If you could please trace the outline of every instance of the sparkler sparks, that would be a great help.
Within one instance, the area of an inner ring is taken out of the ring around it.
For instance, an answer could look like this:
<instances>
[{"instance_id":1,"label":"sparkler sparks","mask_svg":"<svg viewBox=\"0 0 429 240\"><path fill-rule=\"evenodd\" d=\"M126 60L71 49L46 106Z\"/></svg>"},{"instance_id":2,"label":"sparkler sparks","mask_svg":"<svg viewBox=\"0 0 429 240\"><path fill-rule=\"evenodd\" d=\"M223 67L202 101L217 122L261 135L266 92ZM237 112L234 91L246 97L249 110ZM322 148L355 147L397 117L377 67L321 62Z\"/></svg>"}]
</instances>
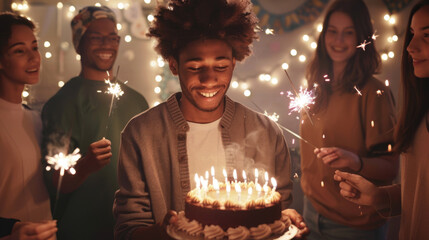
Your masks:
<instances>
[{"instance_id":1,"label":"sparkler sparks","mask_svg":"<svg viewBox=\"0 0 429 240\"><path fill-rule=\"evenodd\" d=\"M111 94L118 99L124 94L123 90L121 88L120 84L116 82L112 84L108 78L106 81L105 79L105 83L109 85L108 89L107 89L106 93Z\"/></svg>"},{"instance_id":2,"label":"sparkler sparks","mask_svg":"<svg viewBox=\"0 0 429 240\"><path fill-rule=\"evenodd\" d=\"M279 115L276 113L275 112L271 115L269 115L267 111L264 111L264 115L271 119L272 121L277 122L278 122L279 118Z\"/></svg>"},{"instance_id":3,"label":"sparkler sparks","mask_svg":"<svg viewBox=\"0 0 429 240\"><path fill-rule=\"evenodd\" d=\"M376 38L380 35L376 35L376 30L375 30L371 38L374 40L376 40Z\"/></svg>"},{"instance_id":4,"label":"sparkler sparks","mask_svg":"<svg viewBox=\"0 0 429 240\"><path fill-rule=\"evenodd\" d=\"M358 95L362 96L362 94L360 90L355 86L354 85L354 89L357 91Z\"/></svg>"},{"instance_id":5,"label":"sparkler sparks","mask_svg":"<svg viewBox=\"0 0 429 240\"><path fill-rule=\"evenodd\" d=\"M295 93L295 97L292 99L288 91L288 96L292 101L290 102L289 109L290 109L292 108L290 107L295 105L300 107L299 109L297 108L295 109L299 111L304 110L307 115L310 122L313 126L313 120L312 122L311 116L308 110L309 110L309 105L311 101L313 105L314 103L314 96L309 103L308 101L311 100L307 97L312 96L312 91L308 92L311 94L307 95L307 90L306 88L303 93L301 86L300 88L300 92L298 93L295 88L291 79L286 69L284 69L284 71L291 85L291 86Z\"/></svg>"},{"instance_id":6,"label":"sparkler sparks","mask_svg":"<svg viewBox=\"0 0 429 240\"><path fill-rule=\"evenodd\" d=\"M76 148L73 152L73 153L66 155L65 154L61 152L57 154L52 157L50 156L46 156L47 163L50 165L46 167L47 172L48 170L49 172L52 168L56 170L60 169L60 176L64 176L65 171L67 171L71 174L73 175L77 172L74 168L74 167L79 159L81 158L81 154L79 154L79 148Z\"/></svg>"},{"instance_id":7,"label":"sparkler sparks","mask_svg":"<svg viewBox=\"0 0 429 240\"><path fill-rule=\"evenodd\" d=\"M312 90L309 91L305 88L300 87L299 93L295 97L289 90L287 93L287 97L291 100L289 105L289 109L292 111L288 114L290 115L293 111L299 112L298 113L302 111L303 109L306 110L310 109L309 105L314 104L315 102L315 98L314 94Z\"/></svg>"},{"instance_id":8,"label":"sparkler sparks","mask_svg":"<svg viewBox=\"0 0 429 240\"><path fill-rule=\"evenodd\" d=\"M357 46L356 48L362 48L363 50L364 52L365 50L366 45L368 45L372 42L371 41L367 42L365 39L364 42Z\"/></svg>"}]
</instances>

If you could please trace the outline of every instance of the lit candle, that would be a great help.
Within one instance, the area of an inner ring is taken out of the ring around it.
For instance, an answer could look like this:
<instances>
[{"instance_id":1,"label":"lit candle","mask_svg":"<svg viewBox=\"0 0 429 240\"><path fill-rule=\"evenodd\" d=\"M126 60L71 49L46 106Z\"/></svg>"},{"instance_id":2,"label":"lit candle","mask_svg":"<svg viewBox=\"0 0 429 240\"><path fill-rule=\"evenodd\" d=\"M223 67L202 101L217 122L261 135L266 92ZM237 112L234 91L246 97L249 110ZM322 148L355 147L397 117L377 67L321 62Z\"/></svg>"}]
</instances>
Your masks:
<instances>
[{"instance_id":1,"label":"lit candle","mask_svg":"<svg viewBox=\"0 0 429 240\"><path fill-rule=\"evenodd\" d=\"M223 169L223 173L225 180L225 185L228 181L227 176L227 173L225 169Z\"/></svg>"},{"instance_id":2,"label":"lit candle","mask_svg":"<svg viewBox=\"0 0 429 240\"><path fill-rule=\"evenodd\" d=\"M229 182L227 182L226 185L227 199L229 199L230 195L231 187Z\"/></svg>"},{"instance_id":3,"label":"lit candle","mask_svg":"<svg viewBox=\"0 0 429 240\"><path fill-rule=\"evenodd\" d=\"M269 176L268 178L268 173L269 172L265 171L265 182L264 186L268 184Z\"/></svg>"},{"instance_id":4,"label":"lit candle","mask_svg":"<svg viewBox=\"0 0 429 240\"><path fill-rule=\"evenodd\" d=\"M207 172L206 170L205 175L206 180L208 180L209 176L208 170Z\"/></svg>"},{"instance_id":5,"label":"lit candle","mask_svg":"<svg viewBox=\"0 0 429 240\"><path fill-rule=\"evenodd\" d=\"M250 199L253 191L253 189L254 188L250 187L248 189L248 194L247 199Z\"/></svg>"},{"instance_id":6,"label":"lit candle","mask_svg":"<svg viewBox=\"0 0 429 240\"><path fill-rule=\"evenodd\" d=\"M202 197L204 198L206 196L207 188L207 181L201 176L200 175L200 180L202 188L201 194L203 195Z\"/></svg>"},{"instance_id":7,"label":"lit candle","mask_svg":"<svg viewBox=\"0 0 429 240\"><path fill-rule=\"evenodd\" d=\"M237 172L235 168L233 171L233 177L236 184L237 182Z\"/></svg>"},{"instance_id":8,"label":"lit candle","mask_svg":"<svg viewBox=\"0 0 429 240\"><path fill-rule=\"evenodd\" d=\"M217 198L215 199L219 199L219 185L217 179L214 178L213 181L213 187L216 192Z\"/></svg>"},{"instance_id":9,"label":"lit candle","mask_svg":"<svg viewBox=\"0 0 429 240\"><path fill-rule=\"evenodd\" d=\"M215 171L213 165L211 168L211 174L213 182L214 185L215 175Z\"/></svg>"},{"instance_id":10,"label":"lit candle","mask_svg":"<svg viewBox=\"0 0 429 240\"><path fill-rule=\"evenodd\" d=\"M268 185L264 185L263 188L263 189L265 196L267 195L268 191Z\"/></svg>"},{"instance_id":11,"label":"lit candle","mask_svg":"<svg viewBox=\"0 0 429 240\"><path fill-rule=\"evenodd\" d=\"M195 182L196 184L196 188L199 189L200 189L200 180L198 174L196 173L194 177Z\"/></svg>"},{"instance_id":12,"label":"lit candle","mask_svg":"<svg viewBox=\"0 0 429 240\"><path fill-rule=\"evenodd\" d=\"M239 184L235 184L235 190L238 196L238 202L240 202L241 194L241 188Z\"/></svg>"},{"instance_id":13,"label":"lit candle","mask_svg":"<svg viewBox=\"0 0 429 240\"><path fill-rule=\"evenodd\" d=\"M277 186L277 182L276 181L272 176L271 181L273 187L272 191L275 192Z\"/></svg>"},{"instance_id":14,"label":"lit candle","mask_svg":"<svg viewBox=\"0 0 429 240\"><path fill-rule=\"evenodd\" d=\"M243 169L242 174L245 185L247 182L247 178L246 173Z\"/></svg>"},{"instance_id":15,"label":"lit candle","mask_svg":"<svg viewBox=\"0 0 429 240\"><path fill-rule=\"evenodd\" d=\"M262 189L261 185L258 183L256 185L257 196L259 199L260 196L260 192L261 194Z\"/></svg>"},{"instance_id":16,"label":"lit candle","mask_svg":"<svg viewBox=\"0 0 429 240\"><path fill-rule=\"evenodd\" d=\"M256 167L255 170L255 184L258 183L258 171Z\"/></svg>"}]
</instances>

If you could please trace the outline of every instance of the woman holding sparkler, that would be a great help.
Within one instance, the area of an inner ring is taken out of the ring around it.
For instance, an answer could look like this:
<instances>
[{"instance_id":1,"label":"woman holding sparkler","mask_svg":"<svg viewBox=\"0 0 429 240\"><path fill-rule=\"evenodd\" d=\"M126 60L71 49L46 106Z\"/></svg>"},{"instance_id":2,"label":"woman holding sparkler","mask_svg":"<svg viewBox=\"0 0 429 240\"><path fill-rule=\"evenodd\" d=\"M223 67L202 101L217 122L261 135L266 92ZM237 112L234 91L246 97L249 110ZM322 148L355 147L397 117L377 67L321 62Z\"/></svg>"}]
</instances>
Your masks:
<instances>
[{"instance_id":1,"label":"woman holding sparkler","mask_svg":"<svg viewBox=\"0 0 429 240\"><path fill-rule=\"evenodd\" d=\"M401 221L399 238L405 240L426 239L429 234L429 180L427 176L429 169L429 76L429 0L424 0L415 5L411 12L407 27L403 50L401 79L403 102L396 131L396 141L395 150L403 156L401 163L401 185L394 185L383 187L376 187L370 182L360 176L343 172L336 172L335 179L340 181L341 193L346 199L358 204L374 206L381 214L389 214L393 216L401 211ZM401 197L401 187L402 189L402 200Z\"/></svg>"},{"instance_id":2,"label":"woman holding sparkler","mask_svg":"<svg viewBox=\"0 0 429 240\"><path fill-rule=\"evenodd\" d=\"M56 221L47 221L52 219L48 194L43 180L40 149L41 123L39 115L22 104L22 93L26 84L34 84L39 81L40 55L36 38L34 34L35 24L26 18L12 13L0 13L0 117L0 152L2 156L0 163L0 216L14 219L0 218L0 239L22 239L28 237L32 239L55 239ZM25 221L17 223L18 219ZM30 223L37 222L45 221L44 223Z\"/></svg>"},{"instance_id":3,"label":"woman holding sparkler","mask_svg":"<svg viewBox=\"0 0 429 240\"><path fill-rule=\"evenodd\" d=\"M378 185L390 184L396 175L398 166L398 157L389 152L389 148L393 143L393 127L395 123L394 101L390 89L373 77L380 65L380 58L374 46L375 36L367 6L360 0L337 0L329 8L323 23L323 30L319 37L315 56L308 68L307 77L310 86L316 84L316 103L310 110L310 115L303 114L300 128L301 136L320 148L316 148L301 142L302 189L305 195L304 204L304 218L311 231L308 239L384 239L385 220L372 208L358 205L345 200L339 193L339 185L333 178L335 170L339 169L360 174Z\"/></svg>"}]
</instances>

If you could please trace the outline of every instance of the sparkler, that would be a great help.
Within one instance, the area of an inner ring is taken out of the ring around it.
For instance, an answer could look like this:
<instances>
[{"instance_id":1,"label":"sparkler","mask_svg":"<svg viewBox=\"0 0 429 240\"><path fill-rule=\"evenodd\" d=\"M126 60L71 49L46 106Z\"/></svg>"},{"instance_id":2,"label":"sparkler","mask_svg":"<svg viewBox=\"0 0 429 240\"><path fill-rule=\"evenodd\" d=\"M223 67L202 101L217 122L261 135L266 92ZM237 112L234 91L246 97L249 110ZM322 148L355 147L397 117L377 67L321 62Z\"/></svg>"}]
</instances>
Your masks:
<instances>
[{"instance_id":1,"label":"sparkler","mask_svg":"<svg viewBox=\"0 0 429 240\"><path fill-rule=\"evenodd\" d=\"M104 135L107 135L107 131L111 114L113 106L114 101L115 99L119 99L124 93L120 85L117 81L117 77L119 72L119 65L117 69L116 75L114 78L114 83L111 83L110 80L110 75L108 71L106 71L108 77L109 78L105 80L105 83L109 85L109 86L106 92L107 94L111 94L112 96L110 104L108 116Z\"/></svg>"},{"instance_id":2,"label":"sparkler","mask_svg":"<svg viewBox=\"0 0 429 240\"><path fill-rule=\"evenodd\" d=\"M278 123L276 124L282 129L288 132L299 139L306 143L315 148L319 148L307 140L303 138L299 135L291 130L283 126L276 121L274 120L278 120L279 116L277 114L274 119L270 117L272 117L273 116L269 116L267 112L265 111L264 115L265 115L274 121ZM259 109L261 109L257 104L252 101L253 104ZM255 170L255 176L256 174L256 168ZM256 176L256 180L257 182L257 178Z\"/></svg>"},{"instance_id":3,"label":"sparkler","mask_svg":"<svg viewBox=\"0 0 429 240\"><path fill-rule=\"evenodd\" d=\"M54 214L58 202L60 190L61 188L62 178L64 175L65 171L67 171L71 174L73 175L77 172L76 171L74 167L79 159L81 158L81 156L79 148L76 148L71 154L65 155L65 154L61 152L57 154L52 157L50 156L46 156L47 163L49 164L46 168L47 171L50 171L52 168L56 170L60 170L60 174L57 188L56 199L54 210Z\"/></svg>"},{"instance_id":4,"label":"sparkler","mask_svg":"<svg viewBox=\"0 0 429 240\"><path fill-rule=\"evenodd\" d=\"M309 91L305 88L300 87L300 89L298 95L296 96L289 91L287 93L287 97L291 100L289 105L289 109L292 111L288 114L290 115L293 111L300 112L303 110L308 110L310 104L314 104L315 102L315 98L314 94L312 90Z\"/></svg>"},{"instance_id":5,"label":"sparkler","mask_svg":"<svg viewBox=\"0 0 429 240\"><path fill-rule=\"evenodd\" d=\"M310 114L308 110L309 107L307 106L309 105L311 101L303 100L300 99L305 97L307 99L309 98L304 94L299 94L296 90L290 77L286 69L283 69L288 79L291 84L293 91L295 92L295 96L293 105L294 105L299 102L300 104L302 103L306 103L306 105L303 105L300 110L302 110L303 109L307 115L309 119L311 124L313 125L313 122L311 118ZM312 103L314 104L314 99L313 97ZM300 87L300 93L302 91ZM291 101L289 109L292 103ZM289 98L292 100L290 96Z\"/></svg>"}]
</instances>

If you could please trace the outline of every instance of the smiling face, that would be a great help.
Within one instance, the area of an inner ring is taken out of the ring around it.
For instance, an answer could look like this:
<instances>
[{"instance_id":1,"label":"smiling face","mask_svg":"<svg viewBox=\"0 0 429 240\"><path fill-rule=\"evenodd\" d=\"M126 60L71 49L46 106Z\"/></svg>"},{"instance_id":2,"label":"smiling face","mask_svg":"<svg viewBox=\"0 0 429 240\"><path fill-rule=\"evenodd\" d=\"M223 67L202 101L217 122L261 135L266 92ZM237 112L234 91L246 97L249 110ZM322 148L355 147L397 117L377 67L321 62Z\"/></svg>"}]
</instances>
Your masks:
<instances>
[{"instance_id":1,"label":"smiling face","mask_svg":"<svg viewBox=\"0 0 429 240\"><path fill-rule=\"evenodd\" d=\"M92 21L81 40L78 52L81 56L81 60L83 72L88 71L97 71L105 73L107 70L111 70L116 58L119 45L119 39L117 42L109 40L113 37L117 36L117 31L116 26L114 22L106 18L103 18Z\"/></svg>"},{"instance_id":2,"label":"smiling face","mask_svg":"<svg viewBox=\"0 0 429 240\"><path fill-rule=\"evenodd\" d=\"M206 123L214 121L218 119L222 116L224 109L224 97L229 86L235 65L235 60L232 55L232 49L225 41L212 39L196 40L190 43L180 51L178 62L172 58L170 61L170 68L174 74L179 76L182 91L181 108L186 120L199 123Z\"/></svg>"},{"instance_id":3,"label":"smiling face","mask_svg":"<svg viewBox=\"0 0 429 240\"><path fill-rule=\"evenodd\" d=\"M414 73L417 77L422 78L429 78L429 5L426 5L418 10L413 16L410 27L410 31L413 35L411 40L407 48L407 50L413 61Z\"/></svg>"},{"instance_id":4,"label":"smiling face","mask_svg":"<svg viewBox=\"0 0 429 240\"><path fill-rule=\"evenodd\" d=\"M32 30L28 26L22 25L12 25L11 30L11 36L9 39L7 46L4 47L0 56L0 78L3 84L18 86L22 90L25 84L34 84L39 81L40 59L40 54L38 50L38 44L35 36Z\"/></svg>"},{"instance_id":5,"label":"smiling face","mask_svg":"<svg viewBox=\"0 0 429 240\"><path fill-rule=\"evenodd\" d=\"M345 66L350 58L356 53L357 39L356 29L355 28L352 19L346 14L342 12L334 12L330 17L327 29L325 35L325 46L328 54L332 61L334 65L336 64Z\"/></svg>"}]
</instances>

